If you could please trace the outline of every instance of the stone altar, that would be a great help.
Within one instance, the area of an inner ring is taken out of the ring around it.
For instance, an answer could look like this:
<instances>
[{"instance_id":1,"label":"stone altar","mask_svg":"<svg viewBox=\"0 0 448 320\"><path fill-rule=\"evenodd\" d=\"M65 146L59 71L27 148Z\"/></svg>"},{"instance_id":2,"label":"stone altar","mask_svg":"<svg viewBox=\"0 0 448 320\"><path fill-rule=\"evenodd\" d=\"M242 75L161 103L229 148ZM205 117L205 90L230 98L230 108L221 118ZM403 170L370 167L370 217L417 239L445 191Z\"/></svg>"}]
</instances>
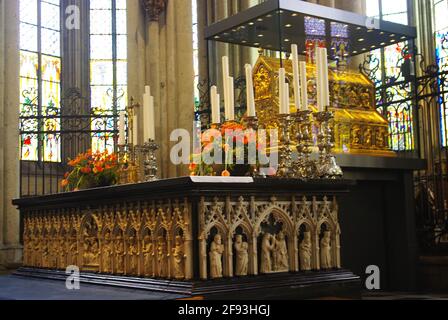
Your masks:
<instances>
[{"instance_id":1,"label":"stone altar","mask_svg":"<svg viewBox=\"0 0 448 320\"><path fill-rule=\"evenodd\" d=\"M312 181L307 183L294 180L250 178L189 177L140 184L120 186L17 200L13 201L20 209L23 224L24 266L17 274L64 280L66 266L73 264L80 267L83 281L97 283L164 291L211 298L223 298L237 290L242 297L265 297L268 291L278 292L279 297L311 297L317 292L313 289L300 288L299 284L311 288L319 284L319 294L359 294L359 278L350 272L342 269L338 202L337 198L347 192L348 181ZM309 251L308 263L304 256L304 247ZM269 239L269 249L264 247L264 239ZM322 243L326 243L325 252L321 253ZM269 256L263 257L264 248Z\"/></svg>"}]
</instances>

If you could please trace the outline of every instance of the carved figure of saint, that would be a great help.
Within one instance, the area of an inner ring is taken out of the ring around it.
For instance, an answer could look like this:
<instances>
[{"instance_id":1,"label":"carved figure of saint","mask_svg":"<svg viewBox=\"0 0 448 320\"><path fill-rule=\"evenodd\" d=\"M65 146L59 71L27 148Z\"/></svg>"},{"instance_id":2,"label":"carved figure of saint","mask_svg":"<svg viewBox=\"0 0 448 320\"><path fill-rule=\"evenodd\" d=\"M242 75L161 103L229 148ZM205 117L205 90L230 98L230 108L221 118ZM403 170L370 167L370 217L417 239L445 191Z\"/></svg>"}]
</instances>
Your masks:
<instances>
[{"instance_id":1,"label":"carved figure of saint","mask_svg":"<svg viewBox=\"0 0 448 320\"><path fill-rule=\"evenodd\" d=\"M157 248L158 270L158 275L163 278L168 276L168 260L169 254L167 248L167 244L165 238L166 237L160 236L158 238Z\"/></svg>"},{"instance_id":2,"label":"carved figure of saint","mask_svg":"<svg viewBox=\"0 0 448 320\"><path fill-rule=\"evenodd\" d=\"M115 272L120 274L124 273L124 259L125 257L123 243L123 239L121 235L117 236L114 242L115 260Z\"/></svg>"},{"instance_id":3,"label":"carved figure of saint","mask_svg":"<svg viewBox=\"0 0 448 320\"><path fill-rule=\"evenodd\" d=\"M143 247L144 265L144 271L146 276L153 276L154 274L153 265L154 257L153 246L150 235L146 235L144 239Z\"/></svg>"},{"instance_id":4,"label":"carved figure of saint","mask_svg":"<svg viewBox=\"0 0 448 320\"><path fill-rule=\"evenodd\" d=\"M281 231L277 236L275 240L275 245L274 250L275 260L274 258L275 263L274 270L277 271L288 271L289 269L288 253L286 241L283 231Z\"/></svg>"},{"instance_id":5,"label":"carved figure of saint","mask_svg":"<svg viewBox=\"0 0 448 320\"><path fill-rule=\"evenodd\" d=\"M223 256L224 250L224 246L222 243L222 239L220 234L216 234L212 243L211 243L209 255L210 263L210 276L212 279L221 278L223 277L222 254Z\"/></svg>"},{"instance_id":6,"label":"carved figure of saint","mask_svg":"<svg viewBox=\"0 0 448 320\"><path fill-rule=\"evenodd\" d=\"M249 264L248 255L248 243L243 241L243 237L242 235L238 235L237 234L236 239L234 246L236 253L236 266L235 275L238 276L247 276L248 272L248 262Z\"/></svg>"},{"instance_id":7,"label":"carved figure of saint","mask_svg":"<svg viewBox=\"0 0 448 320\"><path fill-rule=\"evenodd\" d=\"M78 250L76 238L72 238L70 239L69 248L69 262L68 260L69 265L78 266L79 266L78 257Z\"/></svg>"},{"instance_id":8,"label":"carved figure of saint","mask_svg":"<svg viewBox=\"0 0 448 320\"><path fill-rule=\"evenodd\" d=\"M66 249L67 245L64 237L61 237L59 241L59 246L58 250L59 250L58 264L58 268L61 269L65 269L67 266L67 258Z\"/></svg>"},{"instance_id":9,"label":"carved figure of saint","mask_svg":"<svg viewBox=\"0 0 448 320\"><path fill-rule=\"evenodd\" d=\"M184 252L184 248L183 241L181 236L176 236L175 242L175 246L173 249L174 270L174 274L175 278L180 280L185 278L185 266L184 261L186 257Z\"/></svg>"},{"instance_id":10,"label":"carved figure of saint","mask_svg":"<svg viewBox=\"0 0 448 320\"><path fill-rule=\"evenodd\" d=\"M311 233L309 232L304 232L304 238L300 244L299 246L300 268L303 271L310 271L311 269L311 260L312 250Z\"/></svg>"},{"instance_id":11,"label":"carved figure of saint","mask_svg":"<svg viewBox=\"0 0 448 320\"><path fill-rule=\"evenodd\" d=\"M109 233L106 233L104 240L102 252L102 269L104 273L111 273L112 271L112 263L113 251L111 239Z\"/></svg>"},{"instance_id":12,"label":"carved figure of saint","mask_svg":"<svg viewBox=\"0 0 448 320\"><path fill-rule=\"evenodd\" d=\"M331 232L327 230L324 234L323 238L321 239L320 246L320 255L321 269L328 269L332 268L331 255Z\"/></svg>"},{"instance_id":13,"label":"carved figure of saint","mask_svg":"<svg viewBox=\"0 0 448 320\"><path fill-rule=\"evenodd\" d=\"M129 239L128 255L129 259L129 274L134 274L134 275L138 273L138 247L136 239L133 235Z\"/></svg>"},{"instance_id":14,"label":"carved figure of saint","mask_svg":"<svg viewBox=\"0 0 448 320\"><path fill-rule=\"evenodd\" d=\"M42 262L41 243L41 239L37 237L36 236L34 243L33 255L32 260L33 258L32 265L32 266L37 267L41 267L42 265L41 260Z\"/></svg>"},{"instance_id":15,"label":"carved figure of saint","mask_svg":"<svg viewBox=\"0 0 448 320\"><path fill-rule=\"evenodd\" d=\"M43 242L42 251L42 267L44 268L48 268L49 266L49 250L48 243L45 239Z\"/></svg>"},{"instance_id":16,"label":"carved figure of saint","mask_svg":"<svg viewBox=\"0 0 448 320\"><path fill-rule=\"evenodd\" d=\"M264 274L273 272L272 271L272 251L274 250L275 244L274 242L273 244L274 237L269 233L265 233L263 237L262 243L261 246L262 251L261 254L261 258L260 273Z\"/></svg>"}]
</instances>

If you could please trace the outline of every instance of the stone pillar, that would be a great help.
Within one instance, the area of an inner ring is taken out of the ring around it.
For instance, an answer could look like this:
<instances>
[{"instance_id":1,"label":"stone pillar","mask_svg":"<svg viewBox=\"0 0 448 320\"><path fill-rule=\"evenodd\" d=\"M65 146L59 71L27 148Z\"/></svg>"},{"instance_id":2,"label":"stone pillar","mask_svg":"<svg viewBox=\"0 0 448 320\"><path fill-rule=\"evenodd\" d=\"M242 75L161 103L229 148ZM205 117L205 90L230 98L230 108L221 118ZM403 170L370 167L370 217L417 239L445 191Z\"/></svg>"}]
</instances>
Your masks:
<instances>
[{"instance_id":1,"label":"stone pillar","mask_svg":"<svg viewBox=\"0 0 448 320\"><path fill-rule=\"evenodd\" d=\"M150 85L155 102L156 131L156 137L160 146L159 155L160 178L174 177L188 174L187 166L174 166L170 160L170 151L172 144L169 140L171 132L176 129L185 129L191 132L194 118L194 83L192 32L192 5L190 1L165 1L155 2L147 0L141 0L142 5L133 1L128 1L129 37L129 63L128 71L130 96L132 96L141 104L145 85Z\"/></svg>"},{"instance_id":2,"label":"stone pillar","mask_svg":"<svg viewBox=\"0 0 448 320\"><path fill-rule=\"evenodd\" d=\"M19 114L19 50L19 1L0 0L0 265L9 265L20 263L22 250L20 243L20 230L19 215L16 209L11 204L12 199L19 197L19 146L18 142Z\"/></svg>"}]
</instances>

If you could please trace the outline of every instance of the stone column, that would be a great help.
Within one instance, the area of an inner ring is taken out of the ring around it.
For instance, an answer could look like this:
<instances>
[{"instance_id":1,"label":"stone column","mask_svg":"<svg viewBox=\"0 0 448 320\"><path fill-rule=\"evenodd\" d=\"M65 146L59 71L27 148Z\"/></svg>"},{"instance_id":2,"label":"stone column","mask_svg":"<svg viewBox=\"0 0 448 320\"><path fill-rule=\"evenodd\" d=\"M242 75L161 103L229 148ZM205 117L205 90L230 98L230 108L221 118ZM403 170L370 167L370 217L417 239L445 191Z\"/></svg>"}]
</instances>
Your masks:
<instances>
[{"instance_id":1,"label":"stone column","mask_svg":"<svg viewBox=\"0 0 448 320\"><path fill-rule=\"evenodd\" d=\"M18 142L19 114L19 40L19 1L0 0L0 265L12 265L21 262L22 248L19 243L20 224L18 211L12 206L11 201L19 196L19 146Z\"/></svg>"},{"instance_id":2,"label":"stone column","mask_svg":"<svg viewBox=\"0 0 448 320\"><path fill-rule=\"evenodd\" d=\"M160 177L165 178L174 177L188 174L187 166L174 166L170 160L170 151L172 144L169 140L171 132L176 129L185 129L191 132L194 118L194 88L192 16L192 6L191 1L169 1L155 2L142 0L143 6L133 4L129 13L133 15L134 21L130 23L132 28L129 33L131 48L137 49L144 58L137 63L129 64L129 75L132 93L137 102L141 102L145 84L151 85L152 93L155 101L156 137L160 146L159 159ZM142 20L141 15L146 8L146 18ZM147 33L142 37L142 29Z\"/></svg>"}]
</instances>

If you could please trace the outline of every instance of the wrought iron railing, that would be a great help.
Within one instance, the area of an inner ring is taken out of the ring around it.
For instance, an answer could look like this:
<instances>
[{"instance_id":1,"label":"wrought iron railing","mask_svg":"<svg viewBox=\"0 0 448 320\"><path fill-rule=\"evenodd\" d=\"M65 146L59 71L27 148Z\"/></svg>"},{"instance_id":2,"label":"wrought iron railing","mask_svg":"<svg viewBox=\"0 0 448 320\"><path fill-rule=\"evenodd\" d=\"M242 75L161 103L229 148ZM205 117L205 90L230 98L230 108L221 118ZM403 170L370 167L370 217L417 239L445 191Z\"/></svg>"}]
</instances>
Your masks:
<instances>
[{"instance_id":1,"label":"wrought iron railing","mask_svg":"<svg viewBox=\"0 0 448 320\"><path fill-rule=\"evenodd\" d=\"M91 108L88 99L84 98L76 88L67 91L60 103L60 108L42 113L22 112L20 118L20 191L21 197L25 197L57 193L62 191L60 183L68 169L67 163L69 159L73 159L79 154L91 149L103 150L107 149L114 151L116 147L117 137L117 122L119 118L117 108L103 109ZM45 156L46 146L49 142L53 144L51 150L58 153L57 155ZM34 156L30 158L28 152L33 152ZM32 125L37 123L41 125Z\"/></svg>"}]
</instances>

